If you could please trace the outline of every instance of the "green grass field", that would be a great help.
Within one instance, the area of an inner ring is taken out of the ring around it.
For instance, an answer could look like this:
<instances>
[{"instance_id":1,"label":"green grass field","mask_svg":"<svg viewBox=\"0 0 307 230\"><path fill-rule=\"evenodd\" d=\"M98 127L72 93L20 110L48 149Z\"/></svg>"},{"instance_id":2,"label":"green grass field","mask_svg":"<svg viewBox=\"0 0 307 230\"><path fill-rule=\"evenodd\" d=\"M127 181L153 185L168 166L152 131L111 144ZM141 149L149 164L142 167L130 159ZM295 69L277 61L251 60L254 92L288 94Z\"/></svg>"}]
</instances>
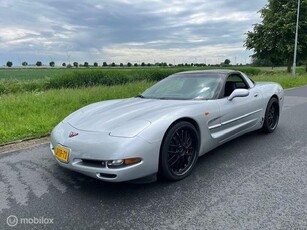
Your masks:
<instances>
[{"instance_id":1,"label":"green grass field","mask_svg":"<svg viewBox=\"0 0 307 230\"><path fill-rule=\"evenodd\" d=\"M56 76L61 76L65 74L73 71L73 69L63 68L0 68L0 79L3 80L30 80L39 79L50 78Z\"/></svg>"},{"instance_id":2,"label":"green grass field","mask_svg":"<svg viewBox=\"0 0 307 230\"><path fill-rule=\"evenodd\" d=\"M299 75L294 78L291 74L287 74L281 73L280 74L276 74L272 76L263 75L259 75L251 77L254 81L267 81L276 82L280 84L284 89L302 86L305 85L307 85L307 73Z\"/></svg>"},{"instance_id":3,"label":"green grass field","mask_svg":"<svg viewBox=\"0 0 307 230\"><path fill-rule=\"evenodd\" d=\"M25 138L36 137L49 133L54 126L70 113L83 106L94 102L111 99L132 97L142 92L157 81L173 73L180 71L189 70L186 68L161 68L101 69L81 69L77 70L67 69L48 69L0 69L0 143L5 143ZM241 70L249 71L250 75L254 81L270 81L279 82L285 89L298 86L307 85L307 74L303 68L298 69L298 76L294 78L281 69L271 70L266 70L251 68L249 67Z\"/></svg>"},{"instance_id":4,"label":"green grass field","mask_svg":"<svg viewBox=\"0 0 307 230\"><path fill-rule=\"evenodd\" d=\"M105 86L92 87L76 89L66 89L50 90L43 92L30 92L5 95L0 97L0 143L4 143L30 137L38 137L42 135L50 133L51 129L65 117L72 112L79 108L91 103L104 100L120 98L126 98L135 96L140 93L153 84L153 82L139 82L123 85L109 87Z\"/></svg>"}]
</instances>

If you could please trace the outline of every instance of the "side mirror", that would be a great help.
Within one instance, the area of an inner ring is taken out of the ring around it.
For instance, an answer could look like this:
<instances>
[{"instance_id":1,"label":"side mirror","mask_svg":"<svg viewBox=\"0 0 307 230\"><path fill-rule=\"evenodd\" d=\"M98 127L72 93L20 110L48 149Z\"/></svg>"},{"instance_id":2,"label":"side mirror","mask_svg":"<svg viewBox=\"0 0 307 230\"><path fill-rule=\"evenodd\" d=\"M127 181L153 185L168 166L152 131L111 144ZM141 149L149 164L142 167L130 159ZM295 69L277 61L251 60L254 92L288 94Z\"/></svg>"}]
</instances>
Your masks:
<instances>
[{"instance_id":1,"label":"side mirror","mask_svg":"<svg viewBox=\"0 0 307 230\"><path fill-rule=\"evenodd\" d=\"M245 97L249 95L249 90L245 89L235 89L228 98L229 101L233 101L232 100L237 97Z\"/></svg>"}]
</instances>

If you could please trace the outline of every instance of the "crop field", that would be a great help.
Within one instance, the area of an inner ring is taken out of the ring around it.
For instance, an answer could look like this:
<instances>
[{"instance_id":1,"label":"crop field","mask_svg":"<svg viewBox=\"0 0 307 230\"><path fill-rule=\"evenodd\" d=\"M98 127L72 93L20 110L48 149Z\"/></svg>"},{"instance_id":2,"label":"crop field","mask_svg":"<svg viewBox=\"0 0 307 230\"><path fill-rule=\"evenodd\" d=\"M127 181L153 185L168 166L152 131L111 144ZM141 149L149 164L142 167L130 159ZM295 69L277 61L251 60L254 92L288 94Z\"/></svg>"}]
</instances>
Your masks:
<instances>
[{"instance_id":1,"label":"crop field","mask_svg":"<svg viewBox=\"0 0 307 230\"><path fill-rule=\"evenodd\" d=\"M22 68L10 69L4 68L0 69L0 144L31 137L38 137L49 133L54 126L70 113L81 107L94 102L111 99L132 97L142 92L147 88L155 83L171 74L182 71L201 69L192 67L170 68L91 68L87 69L83 68L78 69L50 68ZM238 69L248 74L255 81L271 81L278 82L285 88L307 85L307 74L303 67L298 68L298 75L295 79L283 69L279 68L275 70L249 67L239 67Z\"/></svg>"},{"instance_id":2,"label":"crop field","mask_svg":"<svg viewBox=\"0 0 307 230\"><path fill-rule=\"evenodd\" d=\"M64 68L0 68L0 80L30 80L39 79L50 78L56 76L61 76L66 73L71 72L72 72L72 69Z\"/></svg>"},{"instance_id":3,"label":"crop field","mask_svg":"<svg viewBox=\"0 0 307 230\"><path fill-rule=\"evenodd\" d=\"M240 70L248 74L254 75L262 73L270 73L285 70L284 67L272 69L268 67L258 68L240 66L236 67L230 66L232 67L136 67L107 67L75 68L56 68L46 67L6 68L0 68L0 80L39 80L49 78L57 77L61 77L67 75L82 73L87 72L99 72L102 74L106 74L117 75L115 74L134 75L154 74L173 73L182 71L197 70L202 70L215 68L236 69Z\"/></svg>"}]
</instances>

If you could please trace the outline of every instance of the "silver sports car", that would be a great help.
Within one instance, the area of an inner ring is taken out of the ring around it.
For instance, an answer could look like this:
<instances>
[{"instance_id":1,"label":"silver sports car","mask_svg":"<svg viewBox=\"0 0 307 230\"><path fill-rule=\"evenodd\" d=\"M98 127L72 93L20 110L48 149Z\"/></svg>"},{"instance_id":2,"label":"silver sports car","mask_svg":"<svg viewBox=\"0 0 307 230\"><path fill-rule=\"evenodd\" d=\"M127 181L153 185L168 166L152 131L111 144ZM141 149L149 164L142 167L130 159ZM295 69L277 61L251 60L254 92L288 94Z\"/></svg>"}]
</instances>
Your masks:
<instances>
[{"instance_id":1,"label":"silver sports car","mask_svg":"<svg viewBox=\"0 0 307 230\"><path fill-rule=\"evenodd\" d=\"M205 71L194 71L177 73L166 78L151 87L141 94L133 98L105 101L92 104L78 110L67 117L53 129L51 136L51 151L58 164L64 167L101 180L113 182L129 181L158 175L168 180L174 181L182 179L191 173L196 164L198 157L220 145L245 133L259 129L271 133L276 129L283 102L283 89L279 84L266 82L254 82L241 72L228 70L209 70Z\"/></svg>"}]
</instances>

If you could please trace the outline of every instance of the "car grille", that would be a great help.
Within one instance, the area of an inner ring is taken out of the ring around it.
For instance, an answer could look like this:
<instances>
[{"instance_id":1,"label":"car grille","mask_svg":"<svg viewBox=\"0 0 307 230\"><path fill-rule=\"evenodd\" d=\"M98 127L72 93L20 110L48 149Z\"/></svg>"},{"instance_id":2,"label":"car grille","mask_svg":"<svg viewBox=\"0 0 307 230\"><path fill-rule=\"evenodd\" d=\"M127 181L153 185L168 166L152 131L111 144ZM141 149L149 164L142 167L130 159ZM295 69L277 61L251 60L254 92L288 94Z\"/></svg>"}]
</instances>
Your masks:
<instances>
[{"instance_id":1,"label":"car grille","mask_svg":"<svg viewBox=\"0 0 307 230\"><path fill-rule=\"evenodd\" d=\"M80 165L90 167L102 168L106 168L106 161L95 160L85 159L81 159L81 162L77 163Z\"/></svg>"}]
</instances>

